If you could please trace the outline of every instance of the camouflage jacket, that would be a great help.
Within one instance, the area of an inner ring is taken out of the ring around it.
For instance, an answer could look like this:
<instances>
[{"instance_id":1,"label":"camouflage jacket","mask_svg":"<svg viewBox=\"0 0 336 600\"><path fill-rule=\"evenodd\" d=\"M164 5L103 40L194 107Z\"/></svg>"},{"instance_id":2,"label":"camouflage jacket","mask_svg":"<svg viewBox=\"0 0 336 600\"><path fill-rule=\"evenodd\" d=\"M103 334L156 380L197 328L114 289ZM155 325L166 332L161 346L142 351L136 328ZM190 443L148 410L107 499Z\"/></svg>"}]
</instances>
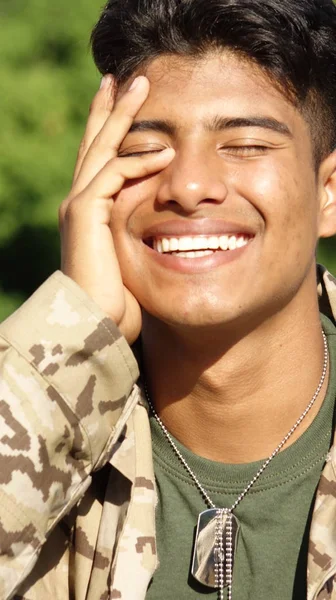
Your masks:
<instances>
[{"instance_id":1,"label":"camouflage jacket","mask_svg":"<svg viewBox=\"0 0 336 600\"><path fill-rule=\"evenodd\" d=\"M76 285L60 273L56 273L11 317L0 328L0 548L0 599L33 600L114 600L144 600L149 582L157 565L155 534L155 508L156 500L149 423L146 404L137 383L138 368L132 352L116 327ZM308 600L336 600L336 438L320 480L311 529L308 563ZM336 316L336 280L320 268L318 288L322 311L334 320Z\"/></svg>"}]
</instances>

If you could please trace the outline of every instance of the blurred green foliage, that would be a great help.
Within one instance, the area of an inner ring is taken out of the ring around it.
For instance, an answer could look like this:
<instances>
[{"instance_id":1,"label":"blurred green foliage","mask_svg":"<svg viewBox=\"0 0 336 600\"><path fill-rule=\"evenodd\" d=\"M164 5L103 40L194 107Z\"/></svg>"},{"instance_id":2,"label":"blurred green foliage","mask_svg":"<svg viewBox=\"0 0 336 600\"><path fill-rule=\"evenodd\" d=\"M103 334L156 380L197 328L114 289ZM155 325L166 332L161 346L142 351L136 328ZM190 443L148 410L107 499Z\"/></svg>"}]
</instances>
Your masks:
<instances>
[{"instance_id":1,"label":"blurred green foliage","mask_svg":"<svg viewBox=\"0 0 336 600\"><path fill-rule=\"evenodd\" d=\"M58 206L69 190L78 146L84 129L90 102L100 79L90 57L89 41L91 30L98 17L102 0L58 0L52 3L41 0L0 0L1 43L0 76L1 85L0 104L1 123L0 132L1 147L0 158L0 320L11 312L53 271L59 267L59 244L57 226Z\"/></svg>"},{"instance_id":2,"label":"blurred green foliage","mask_svg":"<svg viewBox=\"0 0 336 600\"><path fill-rule=\"evenodd\" d=\"M84 129L89 105L100 78L94 67L90 56L89 43L90 32L99 14L101 3L96 0L60 0L48 3L44 0L0 0L1 44L0 75L1 86L0 103L1 124L0 133L1 146L0 161L0 320L11 312L53 271L59 266L59 244L57 228L57 207L69 190L78 146ZM320 251L320 258L328 267L336 271L336 239L324 241Z\"/></svg>"}]
</instances>

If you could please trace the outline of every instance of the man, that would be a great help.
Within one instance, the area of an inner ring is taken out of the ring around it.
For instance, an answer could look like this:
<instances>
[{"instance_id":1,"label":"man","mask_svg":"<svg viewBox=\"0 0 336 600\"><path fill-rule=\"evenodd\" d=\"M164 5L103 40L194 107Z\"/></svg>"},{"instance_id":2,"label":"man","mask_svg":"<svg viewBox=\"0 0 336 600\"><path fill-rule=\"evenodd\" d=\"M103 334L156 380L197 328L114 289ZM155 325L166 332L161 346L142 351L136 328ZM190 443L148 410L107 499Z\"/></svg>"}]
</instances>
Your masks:
<instances>
[{"instance_id":1,"label":"man","mask_svg":"<svg viewBox=\"0 0 336 600\"><path fill-rule=\"evenodd\" d=\"M110 0L92 36L96 63L105 77L92 105L70 195L61 207L62 267L2 328L1 437L1 598L33 600L52 597L85 600L219 597L240 600L336 599L336 455L333 426L336 391L336 281L322 269L318 270L319 313L315 257L317 240L336 233L336 10L331 0L263 0ZM141 374L129 347L133 342Z\"/></svg>"}]
</instances>

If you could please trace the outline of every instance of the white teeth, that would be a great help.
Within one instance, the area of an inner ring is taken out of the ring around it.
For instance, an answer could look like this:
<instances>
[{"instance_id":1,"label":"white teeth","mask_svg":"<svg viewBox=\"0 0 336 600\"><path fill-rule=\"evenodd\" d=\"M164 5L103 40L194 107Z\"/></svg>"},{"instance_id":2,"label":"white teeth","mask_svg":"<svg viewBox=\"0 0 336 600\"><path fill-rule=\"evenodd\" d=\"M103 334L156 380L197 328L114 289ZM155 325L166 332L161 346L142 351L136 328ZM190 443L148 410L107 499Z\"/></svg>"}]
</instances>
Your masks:
<instances>
[{"instance_id":1,"label":"white teeth","mask_svg":"<svg viewBox=\"0 0 336 600\"><path fill-rule=\"evenodd\" d=\"M236 242L236 247L239 248L245 246L247 242L247 240L242 237L239 237Z\"/></svg>"},{"instance_id":2,"label":"white teeth","mask_svg":"<svg viewBox=\"0 0 336 600\"><path fill-rule=\"evenodd\" d=\"M185 258L195 258L195 252L191 251L192 252L180 253L179 254L181 257L181 254L184 255Z\"/></svg>"},{"instance_id":3,"label":"white teeth","mask_svg":"<svg viewBox=\"0 0 336 600\"><path fill-rule=\"evenodd\" d=\"M181 258L200 258L214 254L212 250L206 250L204 251L199 251L179 252L175 252L171 253L175 256L179 256Z\"/></svg>"},{"instance_id":4,"label":"white teeth","mask_svg":"<svg viewBox=\"0 0 336 600\"><path fill-rule=\"evenodd\" d=\"M190 258L196 258L201 254L202 256L211 254L212 252L205 253L201 251L212 251L220 249L225 251L240 248L248 244L249 238L243 235L231 236L227 235L217 236L211 236L206 236L163 238L155 239L153 244L154 250L160 253L172 253L177 254L181 257L186 257L185 254Z\"/></svg>"},{"instance_id":5,"label":"white teeth","mask_svg":"<svg viewBox=\"0 0 336 600\"><path fill-rule=\"evenodd\" d=\"M229 239L229 250L233 250L236 249L237 239L235 236L231 236Z\"/></svg>"},{"instance_id":6,"label":"white teeth","mask_svg":"<svg viewBox=\"0 0 336 600\"><path fill-rule=\"evenodd\" d=\"M170 252L170 240L165 238L163 239L162 240L162 249L164 253Z\"/></svg>"},{"instance_id":7,"label":"white teeth","mask_svg":"<svg viewBox=\"0 0 336 600\"><path fill-rule=\"evenodd\" d=\"M208 247L207 237L198 237L193 239L193 248L196 250L206 250Z\"/></svg>"},{"instance_id":8,"label":"white teeth","mask_svg":"<svg viewBox=\"0 0 336 600\"><path fill-rule=\"evenodd\" d=\"M177 238L171 238L170 241L170 250L171 252L178 251L179 249L179 242Z\"/></svg>"},{"instance_id":9,"label":"white teeth","mask_svg":"<svg viewBox=\"0 0 336 600\"><path fill-rule=\"evenodd\" d=\"M214 237L209 238L209 245L208 243L209 249L213 249L216 250L218 249L220 244L219 239L220 238L216 237L212 236Z\"/></svg>"},{"instance_id":10,"label":"white teeth","mask_svg":"<svg viewBox=\"0 0 336 600\"><path fill-rule=\"evenodd\" d=\"M228 248L229 243L228 242L228 237L226 234L225 236L221 236L219 239L220 245L221 250L227 250Z\"/></svg>"},{"instance_id":11,"label":"white teeth","mask_svg":"<svg viewBox=\"0 0 336 600\"><path fill-rule=\"evenodd\" d=\"M193 238L190 238L186 237L184 238L180 238L178 241L178 250L181 251L188 251L193 250Z\"/></svg>"},{"instance_id":12,"label":"white teeth","mask_svg":"<svg viewBox=\"0 0 336 600\"><path fill-rule=\"evenodd\" d=\"M205 250L203 251L195 251L195 253L194 253L196 258L198 257L202 257L212 255L213 253L213 251L211 250Z\"/></svg>"}]
</instances>

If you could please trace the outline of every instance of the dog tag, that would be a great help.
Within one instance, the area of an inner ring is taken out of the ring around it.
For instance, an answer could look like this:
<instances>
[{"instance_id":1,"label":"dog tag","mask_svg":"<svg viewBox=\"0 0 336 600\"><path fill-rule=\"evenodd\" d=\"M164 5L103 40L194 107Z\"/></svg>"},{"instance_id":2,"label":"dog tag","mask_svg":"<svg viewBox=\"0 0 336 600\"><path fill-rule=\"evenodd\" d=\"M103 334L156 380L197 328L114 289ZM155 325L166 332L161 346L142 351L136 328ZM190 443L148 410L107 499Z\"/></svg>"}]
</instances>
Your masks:
<instances>
[{"instance_id":1,"label":"dog tag","mask_svg":"<svg viewBox=\"0 0 336 600\"><path fill-rule=\"evenodd\" d=\"M231 574L232 572L234 559L237 543L239 528L239 523L235 516L231 513L219 510L215 508L204 511L199 515L195 539L191 572L197 581L206 586L212 588L219 588L220 584L218 576L219 571L223 572L224 583L224 587L227 587L226 576L226 562L230 555L232 559ZM228 555L228 549L231 539L231 549ZM232 527L232 531L230 533L230 527Z\"/></svg>"}]
</instances>

